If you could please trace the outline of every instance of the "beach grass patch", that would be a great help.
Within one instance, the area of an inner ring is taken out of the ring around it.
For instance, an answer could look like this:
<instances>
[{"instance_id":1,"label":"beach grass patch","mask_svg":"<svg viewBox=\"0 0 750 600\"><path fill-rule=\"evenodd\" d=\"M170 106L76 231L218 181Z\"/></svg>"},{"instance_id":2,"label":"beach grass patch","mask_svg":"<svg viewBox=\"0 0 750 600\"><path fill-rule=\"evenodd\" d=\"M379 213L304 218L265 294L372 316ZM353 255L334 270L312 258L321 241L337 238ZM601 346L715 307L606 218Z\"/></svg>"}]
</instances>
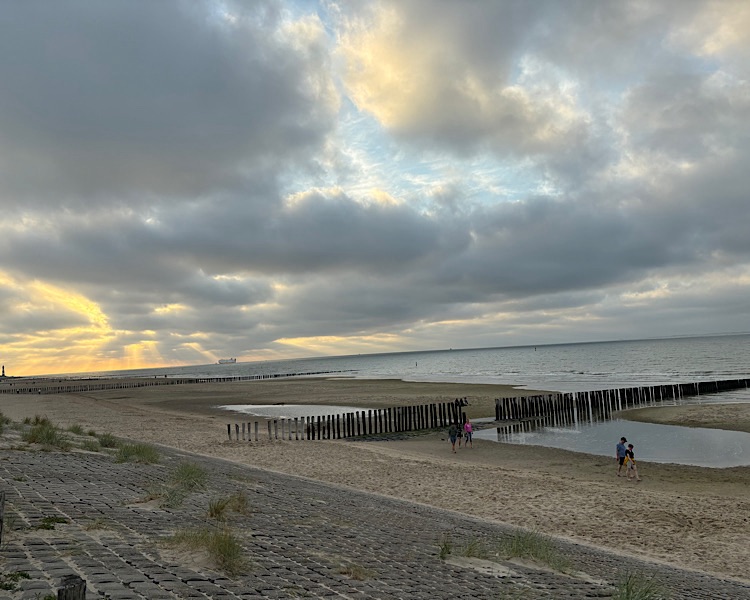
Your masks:
<instances>
[{"instance_id":1,"label":"beach grass patch","mask_svg":"<svg viewBox=\"0 0 750 600\"><path fill-rule=\"evenodd\" d=\"M570 562L556 546L551 538L534 531L519 530L514 534L499 541L497 547L498 554L507 559L516 558L526 559L538 562L560 572L567 572L570 568Z\"/></svg>"},{"instance_id":2,"label":"beach grass patch","mask_svg":"<svg viewBox=\"0 0 750 600\"><path fill-rule=\"evenodd\" d=\"M151 464L158 463L160 459L160 455L157 449L148 444L138 443L133 444L124 444L118 448L118 451L115 457L115 461L119 463L130 462L145 464Z\"/></svg>"},{"instance_id":3,"label":"beach grass patch","mask_svg":"<svg viewBox=\"0 0 750 600\"><path fill-rule=\"evenodd\" d=\"M628 572L622 576L618 583L616 590L611 600L667 600L671 597L659 580L652 574Z\"/></svg>"},{"instance_id":4,"label":"beach grass patch","mask_svg":"<svg viewBox=\"0 0 750 600\"><path fill-rule=\"evenodd\" d=\"M100 444L97 440L93 439L87 439L82 442L81 447L84 451L85 450L92 452L99 452L101 448Z\"/></svg>"},{"instance_id":5,"label":"beach grass patch","mask_svg":"<svg viewBox=\"0 0 750 600\"><path fill-rule=\"evenodd\" d=\"M97 436L99 443L102 448L117 448L120 444L116 437L109 433L104 433Z\"/></svg>"},{"instance_id":6,"label":"beach grass patch","mask_svg":"<svg viewBox=\"0 0 750 600\"><path fill-rule=\"evenodd\" d=\"M229 499L229 507L233 512L244 515L247 515L251 513L248 497L243 491L232 493Z\"/></svg>"},{"instance_id":7,"label":"beach grass patch","mask_svg":"<svg viewBox=\"0 0 750 600\"><path fill-rule=\"evenodd\" d=\"M70 450L71 444L64 434L48 420L44 419L32 424L30 428L22 434L22 438L25 442L39 444L49 448L56 448L65 451Z\"/></svg>"},{"instance_id":8,"label":"beach grass patch","mask_svg":"<svg viewBox=\"0 0 750 600\"><path fill-rule=\"evenodd\" d=\"M487 559L489 555L486 543L481 539L476 537L467 541L458 548L456 553L468 558L474 558Z\"/></svg>"},{"instance_id":9,"label":"beach grass patch","mask_svg":"<svg viewBox=\"0 0 750 600\"><path fill-rule=\"evenodd\" d=\"M177 532L171 537L164 540L166 544L188 551L205 551L215 566L229 575L236 575L242 572L246 567L247 563L242 546L232 532L227 529L202 528L193 530L182 530Z\"/></svg>"},{"instance_id":10,"label":"beach grass patch","mask_svg":"<svg viewBox=\"0 0 750 600\"><path fill-rule=\"evenodd\" d=\"M246 494L243 492L237 492L227 497L217 498L210 500L207 513L209 518L216 520L217 522L222 522L226 520L229 511L239 514L246 515L251 512Z\"/></svg>"},{"instance_id":11,"label":"beach grass patch","mask_svg":"<svg viewBox=\"0 0 750 600\"><path fill-rule=\"evenodd\" d=\"M1 412L0 413L0 434L4 433L5 426L10 424L11 423L11 419L6 416Z\"/></svg>"},{"instance_id":12,"label":"beach grass patch","mask_svg":"<svg viewBox=\"0 0 750 600\"><path fill-rule=\"evenodd\" d=\"M198 489L205 489L208 479L208 473L205 469L194 463L182 463L177 468L172 475L171 482L175 485L183 489L191 491Z\"/></svg>"},{"instance_id":13,"label":"beach grass patch","mask_svg":"<svg viewBox=\"0 0 750 600\"><path fill-rule=\"evenodd\" d=\"M68 524L70 521L66 518L58 516L46 516L41 519L40 524L36 526L36 529L45 530L54 530L57 524Z\"/></svg>"},{"instance_id":14,"label":"beach grass patch","mask_svg":"<svg viewBox=\"0 0 750 600\"><path fill-rule=\"evenodd\" d=\"M67 428L67 430L75 435L85 435L84 428L79 424L73 424Z\"/></svg>"},{"instance_id":15,"label":"beach grass patch","mask_svg":"<svg viewBox=\"0 0 750 600\"><path fill-rule=\"evenodd\" d=\"M352 563L344 565L339 569L338 573L358 581L363 581L371 578L375 576L376 572L361 565Z\"/></svg>"},{"instance_id":16,"label":"beach grass patch","mask_svg":"<svg viewBox=\"0 0 750 600\"><path fill-rule=\"evenodd\" d=\"M453 546L450 536L448 534L444 534L440 540L438 544L439 549L438 554L439 558L442 560L446 559L448 556L452 554Z\"/></svg>"},{"instance_id":17,"label":"beach grass patch","mask_svg":"<svg viewBox=\"0 0 750 600\"><path fill-rule=\"evenodd\" d=\"M0 573L0 589L7 591L16 591L18 588L18 582L23 579L30 579L30 575L24 571L13 571L15 572L4 573Z\"/></svg>"},{"instance_id":18,"label":"beach grass patch","mask_svg":"<svg viewBox=\"0 0 750 600\"><path fill-rule=\"evenodd\" d=\"M212 519L218 522L222 522L226 520L226 515L229 503L229 498L219 498L217 499L213 499L209 501L208 510L207 515Z\"/></svg>"},{"instance_id":19,"label":"beach grass patch","mask_svg":"<svg viewBox=\"0 0 750 600\"><path fill-rule=\"evenodd\" d=\"M108 529L108 525L106 520L101 517L97 517L90 522L84 525L84 529L88 531L99 530L104 529Z\"/></svg>"}]
</instances>

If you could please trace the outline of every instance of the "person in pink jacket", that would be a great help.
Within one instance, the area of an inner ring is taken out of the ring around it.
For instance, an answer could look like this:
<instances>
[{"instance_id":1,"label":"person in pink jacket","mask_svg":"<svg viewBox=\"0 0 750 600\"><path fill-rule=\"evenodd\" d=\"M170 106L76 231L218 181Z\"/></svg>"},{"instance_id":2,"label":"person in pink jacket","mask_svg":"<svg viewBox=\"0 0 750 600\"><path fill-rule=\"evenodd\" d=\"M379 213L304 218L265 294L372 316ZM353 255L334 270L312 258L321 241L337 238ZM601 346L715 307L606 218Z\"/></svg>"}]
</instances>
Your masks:
<instances>
[{"instance_id":1,"label":"person in pink jacket","mask_svg":"<svg viewBox=\"0 0 750 600\"><path fill-rule=\"evenodd\" d=\"M464 425L465 441L465 447L469 446L470 444L473 449L473 427L468 417Z\"/></svg>"}]
</instances>

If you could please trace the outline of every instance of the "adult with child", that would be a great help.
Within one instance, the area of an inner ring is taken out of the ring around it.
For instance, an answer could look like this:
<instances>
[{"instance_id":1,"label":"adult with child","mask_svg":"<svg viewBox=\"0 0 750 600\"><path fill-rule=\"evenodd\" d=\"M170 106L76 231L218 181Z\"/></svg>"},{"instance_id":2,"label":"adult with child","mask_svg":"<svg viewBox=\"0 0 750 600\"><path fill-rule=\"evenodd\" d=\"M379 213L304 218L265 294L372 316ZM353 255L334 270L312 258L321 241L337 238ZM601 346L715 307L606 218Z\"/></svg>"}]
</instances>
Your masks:
<instances>
[{"instance_id":1,"label":"adult with child","mask_svg":"<svg viewBox=\"0 0 750 600\"><path fill-rule=\"evenodd\" d=\"M449 428L448 433L449 438L452 445L452 449L455 454L456 451L455 446L459 431L457 424L454 422L452 422Z\"/></svg>"},{"instance_id":2,"label":"adult with child","mask_svg":"<svg viewBox=\"0 0 750 600\"><path fill-rule=\"evenodd\" d=\"M625 437L621 437L619 442L616 446L617 475L618 477L622 477L621 472L623 469L625 463L626 453L626 445L627 441Z\"/></svg>"}]
</instances>

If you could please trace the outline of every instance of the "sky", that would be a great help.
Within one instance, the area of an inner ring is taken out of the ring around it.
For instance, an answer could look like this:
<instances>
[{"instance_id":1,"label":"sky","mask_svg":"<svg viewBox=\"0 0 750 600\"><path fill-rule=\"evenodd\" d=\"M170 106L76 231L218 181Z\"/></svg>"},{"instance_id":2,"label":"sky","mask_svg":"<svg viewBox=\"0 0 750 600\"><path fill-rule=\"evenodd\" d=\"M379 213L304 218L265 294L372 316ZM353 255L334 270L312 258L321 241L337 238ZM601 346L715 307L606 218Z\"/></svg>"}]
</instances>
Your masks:
<instances>
[{"instance_id":1,"label":"sky","mask_svg":"<svg viewBox=\"0 0 750 600\"><path fill-rule=\"evenodd\" d=\"M506 346L750 331L750 3L740 0L534 0L276 0L228 1L36 0L4 3L0 12L0 360L9 376L213 363L228 356L244 361L399 351Z\"/></svg>"}]
</instances>

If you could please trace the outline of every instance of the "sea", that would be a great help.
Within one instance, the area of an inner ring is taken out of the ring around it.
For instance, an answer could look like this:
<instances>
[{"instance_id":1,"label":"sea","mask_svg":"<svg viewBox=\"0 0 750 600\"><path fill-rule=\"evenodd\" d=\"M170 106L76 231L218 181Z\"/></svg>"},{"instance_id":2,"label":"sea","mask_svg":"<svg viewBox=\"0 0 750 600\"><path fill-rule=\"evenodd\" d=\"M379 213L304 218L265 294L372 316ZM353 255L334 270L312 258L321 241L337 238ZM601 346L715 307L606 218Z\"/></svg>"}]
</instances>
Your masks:
<instances>
[{"instance_id":1,"label":"sea","mask_svg":"<svg viewBox=\"0 0 750 600\"><path fill-rule=\"evenodd\" d=\"M560 392L575 392L617 388L746 378L750 378L750 334L734 334L658 339L613 341L469 349L455 349L305 358L275 361L238 362L234 364L213 364L71 374L76 377L209 377L271 375L298 373L324 373L366 379L398 379L407 381L504 384L526 389Z\"/></svg>"},{"instance_id":2,"label":"sea","mask_svg":"<svg viewBox=\"0 0 750 600\"><path fill-rule=\"evenodd\" d=\"M262 375L311 374L369 379L397 379L405 381L504 384L523 389L556 392L575 392L750 378L750 334L739 334L471 349L457 349L309 358L278 361L262 361L74 374L75 377L241 377ZM509 432L500 428L477 431L477 438L500 442L545 446L604 456L612 456L615 441L623 435L636 442L636 455L640 460L722 468L750 465L750 433L621 421L617 419L607 422L588 422L584 419L566 427L526 429ZM688 398L685 403L750 403L750 389L741 388L733 391ZM276 417L277 413L264 413L258 409L281 410L277 407L254 407L252 414ZM343 412L335 407L316 407L320 411ZM298 407L309 415L312 407ZM290 406L284 406L284 415L289 416Z\"/></svg>"}]
</instances>

